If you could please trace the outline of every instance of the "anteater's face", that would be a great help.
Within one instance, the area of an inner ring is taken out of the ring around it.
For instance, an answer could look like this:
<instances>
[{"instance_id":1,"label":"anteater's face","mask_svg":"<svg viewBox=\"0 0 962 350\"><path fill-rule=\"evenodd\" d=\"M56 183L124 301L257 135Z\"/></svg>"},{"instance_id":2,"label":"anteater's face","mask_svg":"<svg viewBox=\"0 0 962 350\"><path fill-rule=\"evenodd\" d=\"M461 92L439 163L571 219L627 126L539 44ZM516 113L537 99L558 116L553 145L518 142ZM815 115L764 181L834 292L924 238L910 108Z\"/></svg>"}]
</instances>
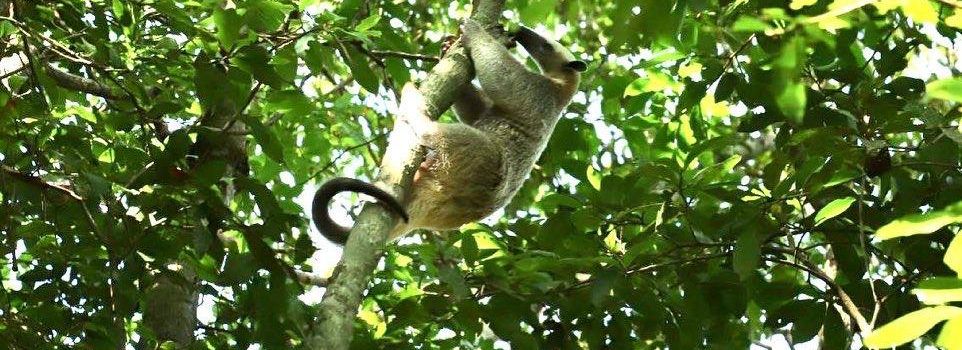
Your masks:
<instances>
[{"instance_id":1,"label":"anteater's face","mask_svg":"<svg viewBox=\"0 0 962 350\"><path fill-rule=\"evenodd\" d=\"M569 50L556 41L543 37L529 28L522 26L515 35L515 40L524 47L527 52L535 59L544 72L553 72L563 70L571 70L575 72L584 72L586 69L586 62L578 60L571 54Z\"/></svg>"}]
</instances>

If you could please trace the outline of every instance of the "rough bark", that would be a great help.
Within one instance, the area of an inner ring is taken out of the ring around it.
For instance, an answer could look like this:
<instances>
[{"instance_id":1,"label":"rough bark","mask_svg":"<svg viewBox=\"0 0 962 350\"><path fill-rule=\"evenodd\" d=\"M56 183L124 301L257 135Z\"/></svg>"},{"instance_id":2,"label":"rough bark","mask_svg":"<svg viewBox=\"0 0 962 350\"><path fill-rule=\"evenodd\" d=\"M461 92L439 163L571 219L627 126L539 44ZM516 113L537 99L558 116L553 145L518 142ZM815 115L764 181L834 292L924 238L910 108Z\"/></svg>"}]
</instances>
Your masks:
<instances>
[{"instance_id":1,"label":"rough bark","mask_svg":"<svg viewBox=\"0 0 962 350\"><path fill-rule=\"evenodd\" d=\"M379 258L389 230L396 224L394 216L378 205L370 204L364 206L349 236L336 277L330 282L319 308L317 322L308 332L304 345L310 349L348 349L352 338L353 325L362 296ZM459 88L470 81L474 73L466 51L459 45L453 46L431 71L419 88L427 104L426 112L434 121L451 106ZM402 126L392 132L377 182L384 188L389 189L399 198L406 198L414 174L424 155L424 150L417 146L415 139ZM504 0L476 0L471 18L488 28L498 23L503 9Z\"/></svg>"},{"instance_id":2,"label":"rough bark","mask_svg":"<svg viewBox=\"0 0 962 350\"><path fill-rule=\"evenodd\" d=\"M145 326L152 331L159 342L172 341L178 349L186 349L194 341L194 332L197 323L196 316L198 301L197 282L196 275L190 266L185 264L180 271L173 272L180 276L168 276L160 275L156 276L154 284L147 289L143 313Z\"/></svg>"},{"instance_id":3,"label":"rough bark","mask_svg":"<svg viewBox=\"0 0 962 350\"><path fill-rule=\"evenodd\" d=\"M121 95L108 86L92 79L81 77L61 70L46 62L45 68L48 75L61 87L66 89L78 91L101 97L110 100L124 99Z\"/></svg>"}]
</instances>

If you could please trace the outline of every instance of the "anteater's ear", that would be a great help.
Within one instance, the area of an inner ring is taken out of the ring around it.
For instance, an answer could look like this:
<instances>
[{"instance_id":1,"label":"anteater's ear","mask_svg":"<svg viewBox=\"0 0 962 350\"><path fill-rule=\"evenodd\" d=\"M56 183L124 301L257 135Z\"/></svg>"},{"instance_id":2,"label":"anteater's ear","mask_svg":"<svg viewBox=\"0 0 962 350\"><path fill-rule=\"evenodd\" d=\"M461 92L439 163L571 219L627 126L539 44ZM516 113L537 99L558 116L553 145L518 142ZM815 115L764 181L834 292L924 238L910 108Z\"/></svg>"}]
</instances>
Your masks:
<instances>
[{"instance_id":1,"label":"anteater's ear","mask_svg":"<svg viewBox=\"0 0 962 350\"><path fill-rule=\"evenodd\" d=\"M565 67L570 68L576 71L580 72L584 72L587 68L587 64L583 61L579 60L574 60L576 61L571 61L566 64L565 63Z\"/></svg>"}]
</instances>

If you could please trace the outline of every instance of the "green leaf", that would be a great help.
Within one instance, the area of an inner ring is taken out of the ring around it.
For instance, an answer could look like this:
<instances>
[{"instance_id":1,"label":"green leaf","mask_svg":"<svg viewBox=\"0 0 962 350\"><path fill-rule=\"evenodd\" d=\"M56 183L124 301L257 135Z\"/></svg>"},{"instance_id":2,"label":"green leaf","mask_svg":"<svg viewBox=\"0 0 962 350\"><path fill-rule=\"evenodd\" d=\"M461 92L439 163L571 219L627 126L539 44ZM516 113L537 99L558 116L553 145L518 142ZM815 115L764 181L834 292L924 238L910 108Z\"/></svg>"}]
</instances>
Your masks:
<instances>
[{"instance_id":1,"label":"green leaf","mask_svg":"<svg viewBox=\"0 0 962 350\"><path fill-rule=\"evenodd\" d=\"M638 68L649 68L654 67L666 62L670 62L679 60L688 57L688 56L683 53L679 52L673 48L668 48L653 53L653 56L649 59L645 60L638 65Z\"/></svg>"},{"instance_id":2,"label":"green leaf","mask_svg":"<svg viewBox=\"0 0 962 350\"><path fill-rule=\"evenodd\" d=\"M360 7L364 0L343 0L337 12L342 16L349 17L353 17Z\"/></svg>"},{"instance_id":3,"label":"green leaf","mask_svg":"<svg viewBox=\"0 0 962 350\"><path fill-rule=\"evenodd\" d=\"M956 317L949 320L944 324L937 340L937 344L947 350L962 350L962 317Z\"/></svg>"},{"instance_id":4,"label":"green leaf","mask_svg":"<svg viewBox=\"0 0 962 350\"><path fill-rule=\"evenodd\" d=\"M110 181L96 174L88 172L83 172L83 176L87 181L90 186L91 191L101 197L109 197L111 189L111 185Z\"/></svg>"},{"instance_id":5,"label":"green leaf","mask_svg":"<svg viewBox=\"0 0 962 350\"><path fill-rule=\"evenodd\" d=\"M819 225L827 220L837 216L845 212L857 199L850 197L843 198L834 200L821 209L815 216L815 226Z\"/></svg>"},{"instance_id":6,"label":"green leaf","mask_svg":"<svg viewBox=\"0 0 962 350\"><path fill-rule=\"evenodd\" d=\"M533 0L528 3L528 5L520 9L520 14L522 22L529 25L533 25L544 22L548 15L554 12L557 4L557 0Z\"/></svg>"},{"instance_id":7,"label":"green leaf","mask_svg":"<svg viewBox=\"0 0 962 350\"><path fill-rule=\"evenodd\" d=\"M760 258L760 243L756 235L753 231L746 231L741 234L736 243L733 259L733 266L736 273L744 280L750 277L758 266Z\"/></svg>"},{"instance_id":8,"label":"green leaf","mask_svg":"<svg viewBox=\"0 0 962 350\"><path fill-rule=\"evenodd\" d=\"M725 135L700 142L691 148L686 156L685 163L686 168L700 155L704 152L711 150L720 150L725 147L737 144L740 140L733 135Z\"/></svg>"},{"instance_id":9,"label":"green leaf","mask_svg":"<svg viewBox=\"0 0 962 350\"><path fill-rule=\"evenodd\" d=\"M723 101L728 99L734 91L737 84L739 77L732 73L724 73L721 77L717 85L714 93L716 101Z\"/></svg>"},{"instance_id":10,"label":"green leaf","mask_svg":"<svg viewBox=\"0 0 962 350\"><path fill-rule=\"evenodd\" d=\"M310 115L316 108L313 100L307 97L299 90L290 89L292 90L271 91L273 92L267 97L272 107L276 107L276 110L283 112L292 118L301 118Z\"/></svg>"},{"instance_id":11,"label":"green leaf","mask_svg":"<svg viewBox=\"0 0 962 350\"><path fill-rule=\"evenodd\" d=\"M547 212L553 211L560 207L575 209L583 207L585 205L576 198L570 195L555 193L550 193L541 199L537 204L543 210Z\"/></svg>"},{"instance_id":12,"label":"green leaf","mask_svg":"<svg viewBox=\"0 0 962 350\"><path fill-rule=\"evenodd\" d=\"M926 234L931 233L947 225L955 223L962 222L962 202L958 202L942 210L926 213L909 215L895 220L883 226L876 231L876 236L882 240L919 234Z\"/></svg>"},{"instance_id":13,"label":"green leaf","mask_svg":"<svg viewBox=\"0 0 962 350\"><path fill-rule=\"evenodd\" d=\"M848 348L848 345L852 337L844 323L843 322L839 313L834 307L831 306L826 309L825 319L823 323L824 331L824 339L825 349L843 349Z\"/></svg>"},{"instance_id":14,"label":"green leaf","mask_svg":"<svg viewBox=\"0 0 962 350\"><path fill-rule=\"evenodd\" d=\"M119 18L123 16L125 7L124 6L124 2L119 0L113 0L112 3L111 8L113 15L117 18Z\"/></svg>"},{"instance_id":15,"label":"green leaf","mask_svg":"<svg viewBox=\"0 0 962 350\"><path fill-rule=\"evenodd\" d=\"M945 320L962 316L962 308L950 306L936 306L915 311L905 315L875 330L864 339L864 345L870 348L885 348L894 347L911 341L921 336L937 324Z\"/></svg>"},{"instance_id":16,"label":"green leaf","mask_svg":"<svg viewBox=\"0 0 962 350\"><path fill-rule=\"evenodd\" d=\"M765 22L757 18L750 16L740 16L735 22L730 29L735 32L763 32L771 27Z\"/></svg>"},{"instance_id":17,"label":"green leaf","mask_svg":"<svg viewBox=\"0 0 962 350\"><path fill-rule=\"evenodd\" d=\"M260 120L252 116L245 114L242 118L247 125L258 144L269 158L281 164L285 163L283 152L283 148L277 135L269 128L259 121Z\"/></svg>"},{"instance_id":18,"label":"green leaf","mask_svg":"<svg viewBox=\"0 0 962 350\"><path fill-rule=\"evenodd\" d=\"M371 68L366 56L356 49L352 47L346 47L348 59L347 63L350 68L356 81L366 90L375 94L378 92L379 84L379 80L375 73Z\"/></svg>"},{"instance_id":19,"label":"green leaf","mask_svg":"<svg viewBox=\"0 0 962 350\"><path fill-rule=\"evenodd\" d=\"M962 276L962 234L957 233L948 247L943 259L944 263L948 266L960 276Z\"/></svg>"},{"instance_id":20,"label":"green leaf","mask_svg":"<svg viewBox=\"0 0 962 350\"><path fill-rule=\"evenodd\" d=\"M286 84L285 80L281 77L270 63L271 57L267 50L261 46L252 44L244 47L239 52L240 61L237 63L242 66L254 76L259 81L275 88L281 88Z\"/></svg>"},{"instance_id":21,"label":"green leaf","mask_svg":"<svg viewBox=\"0 0 962 350\"><path fill-rule=\"evenodd\" d=\"M951 78L947 79L942 79L931 82L926 85L926 93L928 97L942 99L960 103L962 103L962 78Z\"/></svg>"},{"instance_id":22,"label":"green leaf","mask_svg":"<svg viewBox=\"0 0 962 350\"><path fill-rule=\"evenodd\" d=\"M645 92L644 88L648 80L647 78L642 78L640 77L631 82L627 87L626 85L623 95L623 97L637 96Z\"/></svg>"},{"instance_id":23,"label":"green leaf","mask_svg":"<svg viewBox=\"0 0 962 350\"><path fill-rule=\"evenodd\" d=\"M224 159L210 159L203 162L193 171L192 181L199 186L208 186L217 182L225 173L228 165Z\"/></svg>"},{"instance_id":24,"label":"green leaf","mask_svg":"<svg viewBox=\"0 0 962 350\"><path fill-rule=\"evenodd\" d=\"M205 55L201 55L194 61L194 70L195 68L194 80L197 96L201 103L207 110L215 106L221 104L228 95L228 93L222 89L222 84L228 80L227 76L223 70L211 63L210 58Z\"/></svg>"},{"instance_id":25,"label":"green leaf","mask_svg":"<svg viewBox=\"0 0 962 350\"><path fill-rule=\"evenodd\" d=\"M222 47L230 48L235 45L240 35L240 30L244 24L243 18L237 14L236 9L221 9L219 8L213 12L212 18L217 30L215 34Z\"/></svg>"},{"instance_id":26,"label":"green leaf","mask_svg":"<svg viewBox=\"0 0 962 350\"><path fill-rule=\"evenodd\" d=\"M461 244L461 253L465 260L469 265L473 265L477 261L479 249L476 241L473 235L469 233L462 233L460 242Z\"/></svg>"},{"instance_id":27,"label":"green leaf","mask_svg":"<svg viewBox=\"0 0 962 350\"><path fill-rule=\"evenodd\" d=\"M250 27L256 31L261 32L272 32L276 30L280 27L288 13L294 8L292 5L283 4L273 0L260 0L248 2L249 6L245 15L245 19Z\"/></svg>"},{"instance_id":28,"label":"green leaf","mask_svg":"<svg viewBox=\"0 0 962 350\"><path fill-rule=\"evenodd\" d=\"M4 38L15 32L16 32L16 28L13 24L6 20L0 20L0 38Z\"/></svg>"},{"instance_id":29,"label":"green leaf","mask_svg":"<svg viewBox=\"0 0 962 350\"><path fill-rule=\"evenodd\" d=\"M223 272L218 275L218 282L229 285L234 285L250 279L258 267L252 254L228 254L225 264Z\"/></svg>"},{"instance_id":30,"label":"green leaf","mask_svg":"<svg viewBox=\"0 0 962 350\"><path fill-rule=\"evenodd\" d=\"M807 100L805 83L800 77L806 58L806 41L802 36L796 35L786 42L774 62L776 73L776 81L775 102L783 114L797 123L801 123L805 114Z\"/></svg>"},{"instance_id":31,"label":"green leaf","mask_svg":"<svg viewBox=\"0 0 962 350\"><path fill-rule=\"evenodd\" d=\"M687 110L691 107L697 105L701 99L705 97L707 89L707 84L704 82L693 82L685 85L684 89L678 100L678 106L676 107L679 111L683 111Z\"/></svg>"},{"instance_id":32,"label":"green leaf","mask_svg":"<svg viewBox=\"0 0 962 350\"><path fill-rule=\"evenodd\" d=\"M805 85L799 81L793 81L786 85L776 96L776 103L784 115L790 118L797 123L801 123L804 117L807 97Z\"/></svg>"},{"instance_id":33,"label":"green leaf","mask_svg":"<svg viewBox=\"0 0 962 350\"><path fill-rule=\"evenodd\" d=\"M438 278L450 288L456 301L458 301L470 295L470 291L466 285L464 278L458 270L452 266L447 264L445 264L438 267Z\"/></svg>"},{"instance_id":34,"label":"green leaf","mask_svg":"<svg viewBox=\"0 0 962 350\"><path fill-rule=\"evenodd\" d=\"M736 131L743 132L751 132L758 131L774 123L785 120L778 114L773 112L766 112L759 114L749 114L740 118L740 122Z\"/></svg>"},{"instance_id":35,"label":"green leaf","mask_svg":"<svg viewBox=\"0 0 962 350\"><path fill-rule=\"evenodd\" d=\"M618 274L615 270L607 269L594 275L592 280L591 295L591 304L597 307L603 307L612 297L614 284Z\"/></svg>"},{"instance_id":36,"label":"green leaf","mask_svg":"<svg viewBox=\"0 0 962 350\"><path fill-rule=\"evenodd\" d=\"M381 16L378 14L373 14L359 22L355 29L355 30L359 32L363 32L373 27L381 20Z\"/></svg>"}]
</instances>

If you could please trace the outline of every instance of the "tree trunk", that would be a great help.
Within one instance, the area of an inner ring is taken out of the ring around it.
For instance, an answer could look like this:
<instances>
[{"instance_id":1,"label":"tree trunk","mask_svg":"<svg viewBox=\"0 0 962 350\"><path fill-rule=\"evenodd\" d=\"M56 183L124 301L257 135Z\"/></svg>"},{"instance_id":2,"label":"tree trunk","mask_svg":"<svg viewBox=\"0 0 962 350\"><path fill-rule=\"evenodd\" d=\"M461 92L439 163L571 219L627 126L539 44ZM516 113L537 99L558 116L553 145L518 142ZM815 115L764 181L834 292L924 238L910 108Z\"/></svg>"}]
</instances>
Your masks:
<instances>
[{"instance_id":1,"label":"tree trunk","mask_svg":"<svg viewBox=\"0 0 962 350\"><path fill-rule=\"evenodd\" d=\"M154 284L150 286L146 292L146 299L144 311L144 322L147 328L152 330L159 342L173 341L178 349L187 349L194 340L194 332L197 326L197 307L199 300L198 288L199 282L192 266L186 261L181 261L179 270L167 272L175 275L156 275ZM222 131L227 137L206 137L200 134L190 153L198 157L197 162L191 166L196 168L205 162L217 159L227 160L227 176L247 176L249 171L246 150L246 125L236 119L243 109L239 109L232 101L225 100L216 105L210 106L201 121L202 125L226 130ZM228 182L223 190L223 202L228 205L236 192L233 185ZM207 227L222 227L219 223ZM221 219L208 217L208 221ZM256 86L250 96L258 91Z\"/></svg>"}]
</instances>

